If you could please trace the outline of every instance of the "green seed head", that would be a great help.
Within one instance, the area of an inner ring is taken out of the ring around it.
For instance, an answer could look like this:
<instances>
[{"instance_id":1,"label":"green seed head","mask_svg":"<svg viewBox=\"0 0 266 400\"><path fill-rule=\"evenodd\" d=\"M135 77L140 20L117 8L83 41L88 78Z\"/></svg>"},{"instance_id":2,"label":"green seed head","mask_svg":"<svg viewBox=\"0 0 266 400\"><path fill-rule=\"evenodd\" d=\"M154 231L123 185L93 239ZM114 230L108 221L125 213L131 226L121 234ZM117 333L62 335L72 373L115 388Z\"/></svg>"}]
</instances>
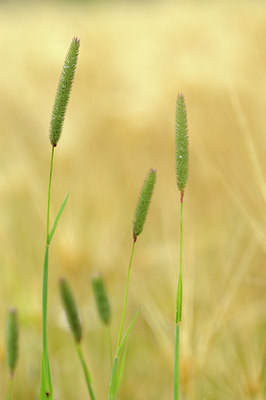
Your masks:
<instances>
[{"instance_id":1,"label":"green seed head","mask_svg":"<svg viewBox=\"0 0 266 400\"><path fill-rule=\"evenodd\" d=\"M133 222L133 240L136 241L138 236L139 236L143 229L144 224L149 207L156 179L156 170L150 169L145 180L139 197Z\"/></svg>"},{"instance_id":2,"label":"green seed head","mask_svg":"<svg viewBox=\"0 0 266 400\"><path fill-rule=\"evenodd\" d=\"M6 325L6 363L11 375L13 375L16 366L18 355L18 325L17 312L15 308L11 308L8 312L7 316Z\"/></svg>"},{"instance_id":3,"label":"green seed head","mask_svg":"<svg viewBox=\"0 0 266 400\"><path fill-rule=\"evenodd\" d=\"M188 177L188 163L189 159L188 152L188 136L187 115L185 102L183 94L178 94L177 102L176 107L176 164L177 186L181 193L181 198L183 198L184 192Z\"/></svg>"},{"instance_id":4,"label":"green seed head","mask_svg":"<svg viewBox=\"0 0 266 400\"><path fill-rule=\"evenodd\" d=\"M111 318L111 311L108 297L106 291L103 279L101 276L93 276L91 280L94 295L99 315L105 325L109 325Z\"/></svg>"},{"instance_id":5,"label":"green seed head","mask_svg":"<svg viewBox=\"0 0 266 400\"><path fill-rule=\"evenodd\" d=\"M52 115L50 127L50 136L49 134L51 144L55 147L57 144L61 134L64 118L68 102L75 71L77 62L80 43L80 41L78 38L74 37L72 41L64 63L63 71L62 71L58 87L54 105Z\"/></svg>"},{"instance_id":6,"label":"green seed head","mask_svg":"<svg viewBox=\"0 0 266 400\"><path fill-rule=\"evenodd\" d=\"M80 318L78 309L72 292L70 288L70 287L65 279L61 279L59 283L61 298L66 314L69 325L74 337L74 338L77 343L81 343L80 342L82 338L82 330Z\"/></svg>"}]
</instances>

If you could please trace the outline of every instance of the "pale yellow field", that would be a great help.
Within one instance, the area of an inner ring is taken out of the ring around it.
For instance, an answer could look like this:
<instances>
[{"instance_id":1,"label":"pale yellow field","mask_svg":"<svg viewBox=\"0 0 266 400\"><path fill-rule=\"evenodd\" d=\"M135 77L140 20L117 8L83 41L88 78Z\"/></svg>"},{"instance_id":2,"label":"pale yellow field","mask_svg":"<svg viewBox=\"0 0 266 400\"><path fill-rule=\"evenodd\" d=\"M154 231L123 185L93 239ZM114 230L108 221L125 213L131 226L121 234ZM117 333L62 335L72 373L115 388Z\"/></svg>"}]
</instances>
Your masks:
<instances>
[{"instance_id":1,"label":"pale yellow field","mask_svg":"<svg viewBox=\"0 0 266 400\"><path fill-rule=\"evenodd\" d=\"M14 400L37 399L39 390L41 346L41 286L45 236L45 220L50 148L48 139L49 121L57 84L66 51L74 34L81 38L80 58L61 141L56 149L51 212L54 216L67 190L71 189L70 198L51 247L49 291L49 347L56 400L86 400L88 396L72 339L67 330L57 288L58 278L66 275L75 290L86 329L84 349L92 374L97 400L106 399L110 371L106 333L97 318L89 280L92 271L99 270L105 276L113 311L113 343L116 344L125 281L131 246L131 225L138 194L147 171L150 167L158 169L158 181L145 228L137 243L126 319L128 324L138 305L142 304L141 312L129 342L127 367L118 400L155 400L172 398L175 296L178 268L178 193L175 181L175 100L178 92L183 92L187 102L190 136L190 172L184 207L183 312L180 367L182 400L262 400L266 398L265 310L266 292L265 253L265 187L266 77L266 3L253 1L231 2L139 2L132 4L119 2L115 4L21 4L0 5L0 119L1 123L0 170L0 258L1 268L0 293L0 399L5 397L7 377L4 361L4 326L6 311L10 305L17 305L20 316L20 357L15 379Z\"/></svg>"}]
</instances>

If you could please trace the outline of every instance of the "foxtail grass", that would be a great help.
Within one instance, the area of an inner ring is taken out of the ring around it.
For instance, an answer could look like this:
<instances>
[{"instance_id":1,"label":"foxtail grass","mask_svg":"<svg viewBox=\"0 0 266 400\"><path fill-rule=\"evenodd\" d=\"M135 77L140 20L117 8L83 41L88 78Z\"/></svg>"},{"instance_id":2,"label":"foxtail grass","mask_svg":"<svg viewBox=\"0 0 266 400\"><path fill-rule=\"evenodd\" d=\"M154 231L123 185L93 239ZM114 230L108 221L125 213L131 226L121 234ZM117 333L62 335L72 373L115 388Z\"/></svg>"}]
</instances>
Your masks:
<instances>
[{"instance_id":1,"label":"foxtail grass","mask_svg":"<svg viewBox=\"0 0 266 400\"><path fill-rule=\"evenodd\" d=\"M61 135L66 110L69 99L71 89L74 77L78 57L80 42L78 38L74 37L72 41L66 57L65 61L59 82L54 105L52 115L50 126L50 141L53 147L56 147Z\"/></svg>"},{"instance_id":2,"label":"foxtail grass","mask_svg":"<svg viewBox=\"0 0 266 400\"><path fill-rule=\"evenodd\" d=\"M44 262L43 271L42 304L42 328L43 344L41 370L41 375L40 400L53 399L53 391L48 354L47 339L47 312L48 290L48 277L49 247L59 220L67 202L68 192L58 212L50 232L50 208L51 188L53 168L54 154L55 147L57 146L62 130L64 118L76 67L78 56L80 42L78 38L73 38L65 60L57 91L51 119L49 139L52 147L51 152L50 168L48 188L47 218L46 231L46 241Z\"/></svg>"},{"instance_id":3,"label":"foxtail grass","mask_svg":"<svg viewBox=\"0 0 266 400\"><path fill-rule=\"evenodd\" d=\"M129 263L127 276L125 293L118 339L116 351L109 386L109 391L108 400L112 400L115 398L117 386L116 383L116 373L119 356L121 352L129 334L136 320L140 307L139 307L126 332L122 338L124 323L128 292L130 276L134 252L137 239L142 232L148 211L152 196L156 179L156 170L150 169L148 172L140 193L136 208L135 215L133 221L133 225L132 229L133 237L132 248Z\"/></svg>"},{"instance_id":4,"label":"foxtail grass","mask_svg":"<svg viewBox=\"0 0 266 400\"><path fill-rule=\"evenodd\" d=\"M101 320L105 326L107 330L109 346L109 350L111 367L112 369L113 357L112 343L111 332L111 311L110 304L102 275L93 275L91 278L91 282L95 301L99 316Z\"/></svg>"},{"instance_id":5,"label":"foxtail grass","mask_svg":"<svg viewBox=\"0 0 266 400\"><path fill-rule=\"evenodd\" d=\"M77 353L82 367L88 390L91 400L95 400L95 396L92 388L91 377L81 348L82 334L82 327L81 323L80 314L73 294L71 289L69 285L65 279L61 279L59 284L62 303L66 314L69 326L74 338Z\"/></svg>"},{"instance_id":6,"label":"foxtail grass","mask_svg":"<svg viewBox=\"0 0 266 400\"><path fill-rule=\"evenodd\" d=\"M179 400L179 354L180 332L180 325L182 317L182 250L183 228L183 212L184 192L188 177L188 162L189 158L188 151L188 136L187 115L184 97L182 94L179 94L177 99L176 108L176 173L177 185L180 192L180 238L179 269L176 298L176 314L175 319L176 329L175 346L174 369L174 390L173 396L174 400Z\"/></svg>"},{"instance_id":7,"label":"foxtail grass","mask_svg":"<svg viewBox=\"0 0 266 400\"><path fill-rule=\"evenodd\" d=\"M104 282L102 276L98 275L93 275L91 279L92 289L93 287L93 292L99 316L103 323L108 326L110 324L111 318L111 312L110 305L109 301Z\"/></svg>"},{"instance_id":8,"label":"foxtail grass","mask_svg":"<svg viewBox=\"0 0 266 400\"><path fill-rule=\"evenodd\" d=\"M14 372L16 367L18 356L18 336L19 334L18 329L18 325L17 310L14 308L10 308L7 315L6 324L6 363L9 373L9 380L7 393L6 400L11 400L11 396L13 387L14 377Z\"/></svg>"}]
</instances>

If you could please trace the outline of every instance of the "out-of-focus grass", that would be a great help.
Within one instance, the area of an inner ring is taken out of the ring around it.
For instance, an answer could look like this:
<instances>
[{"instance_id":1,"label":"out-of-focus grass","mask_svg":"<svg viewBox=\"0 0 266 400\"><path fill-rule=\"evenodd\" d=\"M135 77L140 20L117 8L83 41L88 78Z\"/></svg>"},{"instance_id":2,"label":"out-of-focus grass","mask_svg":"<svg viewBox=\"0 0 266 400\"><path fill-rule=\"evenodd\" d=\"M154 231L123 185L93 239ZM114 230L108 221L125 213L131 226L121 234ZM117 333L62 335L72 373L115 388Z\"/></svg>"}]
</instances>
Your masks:
<instances>
[{"instance_id":1,"label":"out-of-focus grass","mask_svg":"<svg viewBox=\"0 0 266 400\"><path fill-rule=\"evenodd\" d=\"M6 309L13 304L18 307L21 320L20 356L14 388L15 399L36 399L40 376L41 334L41 287L46 197L50 148L48 139L49 119L65 50L74 34L81 38L80 59L63 135L56 151L52 211L54 216L67 189L71 189L70 197L51 250L49 313L49 344L56 399L86 398L86 388L65 322L57 289L58 278L65 274L76 289L86 328L86 352L99 400L106 398L109 375L108 343L95 310L89 280L90 271L99 269L106 278L113 308L113 334L117 336L131 236L131 223L139 189L148 168L158 168L158 180L152 205L143 236L137 245L127 318L132 316L138 304L142 303L142 311L130 340L127 370L120 394L121 399L171 399L174 338L174 309L178 259L178 207L174 157L174 115L176 94L181 91L186 95L190 133L190 175L184 210L184 304L181 346L181 383L185 399L264 399L265 395L265 193L266 25L266 6L259 1L228 3L178 3L174 2L79 6L45 5L25 7L1 5L0 42L1 65L0 90L1 145L0 150L0 247L1 278L0 325L3 329ZM0 331L0 398L4 397L7 375L4 369L4 329Z\"/></svg>"}]
</instances>

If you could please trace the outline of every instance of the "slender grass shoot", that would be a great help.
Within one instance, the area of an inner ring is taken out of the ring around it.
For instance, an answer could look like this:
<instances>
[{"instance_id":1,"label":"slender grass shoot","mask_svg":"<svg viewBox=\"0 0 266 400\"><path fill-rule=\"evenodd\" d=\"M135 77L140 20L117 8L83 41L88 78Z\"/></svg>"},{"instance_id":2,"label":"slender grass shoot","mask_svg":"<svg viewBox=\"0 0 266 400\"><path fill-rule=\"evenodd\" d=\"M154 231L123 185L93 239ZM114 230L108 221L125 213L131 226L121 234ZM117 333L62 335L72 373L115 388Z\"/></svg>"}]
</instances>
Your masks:
<instances>
[{"instance_id":1,"label":"slender grass shoot","mask_svg":"<svg viewBox=\"0 0 266 400\"><path fill-rule=\"evenodd\" d=\"M67 201L68 192L60 208L56 217L51 232L49 227L50 223L50 208L51 188L54 154L54 150L59 140L62 130L64 118L76 67L78 56L80 42L78 38L73 38L68 52L65 61L59 83L53 109L50 127L50 141L52 146L49 177L48 190L47 216L45 253L43 271L42 302L42 328L43 344L41 370L41 375L40 400L53 399L53 390L50 371L47 342L47 313L48 291L48 274L49 252L49 247L57 225Z\"/></svg>"},{"instance_id":2,"label":"slender grass shoot","mask_svg":"<svg viewBox=\"0 0 266 400\"><path fill-rule=\"evenodd\" d=\"M128 269L125 293L123 306L120 327L118 338L117 346L115 355L109 387L109 391L108 400L113 400L115 396L116 380L116 372L118 361L119 355L131 330L139 312L139 307L125 334L123 338L122 337L128 293L130 275L133 258L135 247L136 242L138 237L141 233L143 229L145 221L148 211L151 200L156 179L156 170L150 169L148 172L140 193L133 221L133 227L132 231L133 235L133 240L132 247Z\"/></svg>"},{"instance_id":3,"label":"slender grass shoot","mask_svg":"<svg viewBox=\"0 0 266 400\"><path fill-rule=\"evenodd\" d=\"M176 171L177 185L180 192L180 243L179 266L178 282L177 286L176 303L176 315L175 319L176 329L175 347L174 368L174 394L173 396L174 400L179 400L179 344L180 326L182 315L182 246L183 224L183 207L184 191L188 177L188 136L187 115L184 97L182 94L179 94L177 99L176 108Z\"/></svg>"}]
</instances>

